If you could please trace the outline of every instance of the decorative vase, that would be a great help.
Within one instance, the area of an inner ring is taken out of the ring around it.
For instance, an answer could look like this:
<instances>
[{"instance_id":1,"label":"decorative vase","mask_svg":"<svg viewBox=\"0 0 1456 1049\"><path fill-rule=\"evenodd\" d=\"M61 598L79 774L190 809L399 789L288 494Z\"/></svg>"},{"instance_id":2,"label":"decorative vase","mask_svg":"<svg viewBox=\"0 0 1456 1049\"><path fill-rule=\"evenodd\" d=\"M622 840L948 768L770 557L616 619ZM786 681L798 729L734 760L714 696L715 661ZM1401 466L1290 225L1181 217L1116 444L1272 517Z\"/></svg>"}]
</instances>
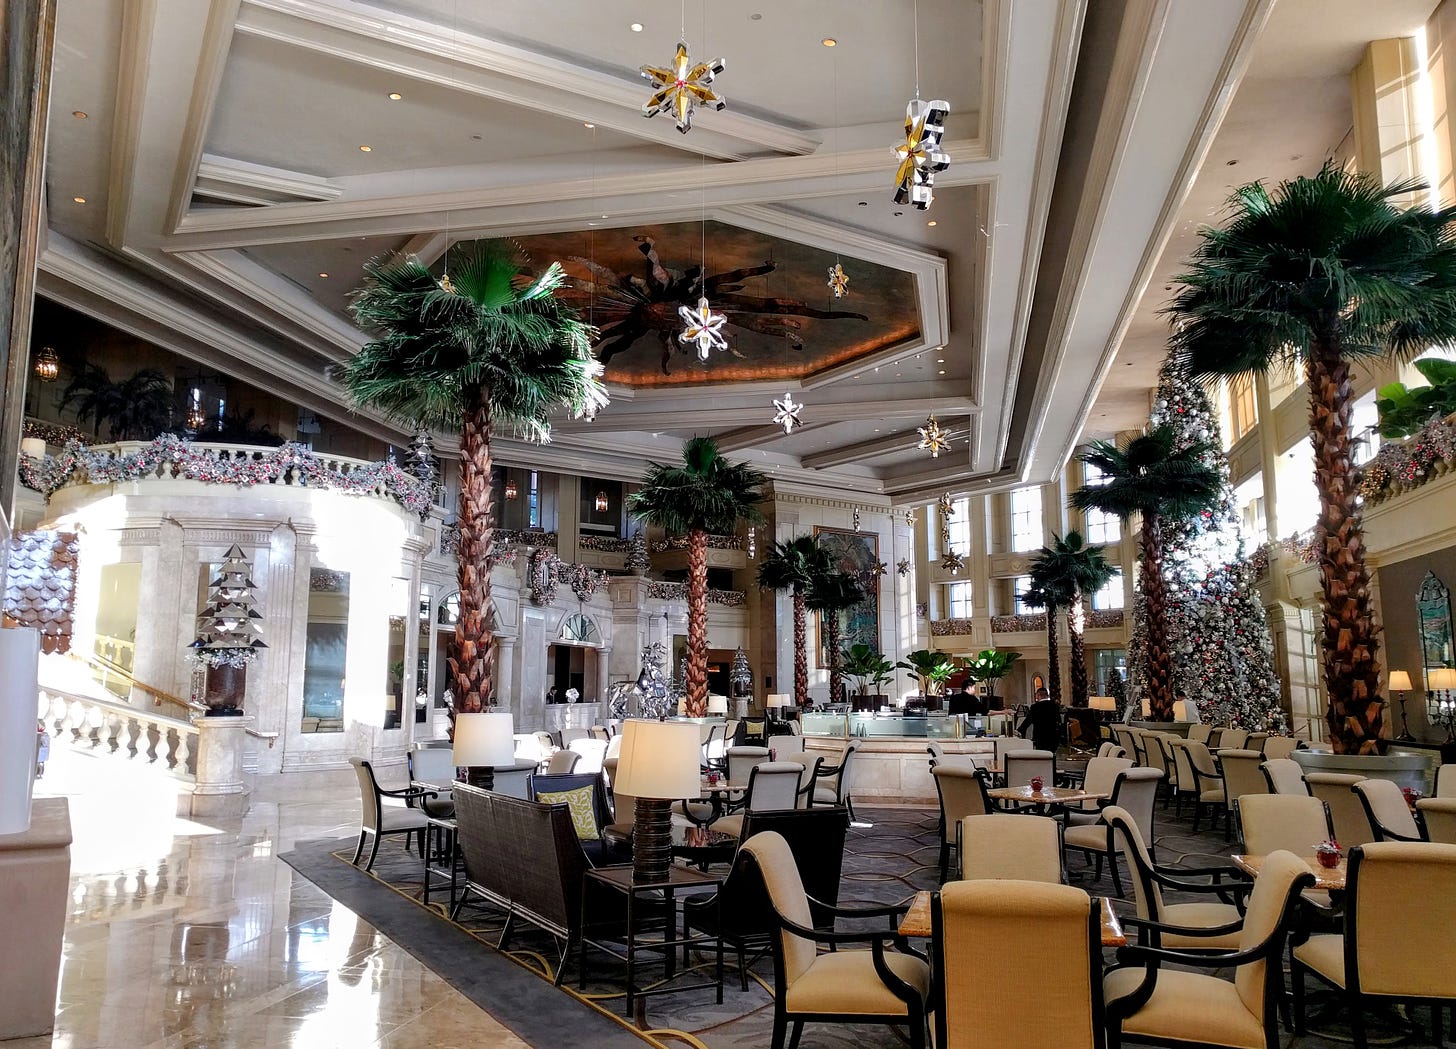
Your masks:
<instances>
[{"instance_id":1,"label":"decorative vase","mask_svg":"<svg viewBox=\"0 0 1456 1049\"><path fill-rule=\"evenodd\" d=\"M1338 867L1342 859L1342 855L1340 849L1328 849L1315 852L1317 860L1322 867L1332 869Z\"/></svg>"},{"instance_id":2,"label":"decorative vase","mask_svg":"<svg viewBox=\"0 0 1456 1049\"><path fill-rule=\"evenodd\" d=\"M1030 785L1033 792L1038 794L1042 792L1044 785L1044 780L1038 776L1032 778L1030 781Z\"/></svg>"},{"instance_id":3,"label":"decorative vase","mask_svg":"<svg viewBox=\"0 0 1456 1049\"><path fill-rule=\"evenodd\" d=\"M246 685L246 666L222 666L210 666L207 671L204 701L209 708L206 715L210 717L225 716L241 716L244 712L242 708Z\"/></svg>"}]
</instances>

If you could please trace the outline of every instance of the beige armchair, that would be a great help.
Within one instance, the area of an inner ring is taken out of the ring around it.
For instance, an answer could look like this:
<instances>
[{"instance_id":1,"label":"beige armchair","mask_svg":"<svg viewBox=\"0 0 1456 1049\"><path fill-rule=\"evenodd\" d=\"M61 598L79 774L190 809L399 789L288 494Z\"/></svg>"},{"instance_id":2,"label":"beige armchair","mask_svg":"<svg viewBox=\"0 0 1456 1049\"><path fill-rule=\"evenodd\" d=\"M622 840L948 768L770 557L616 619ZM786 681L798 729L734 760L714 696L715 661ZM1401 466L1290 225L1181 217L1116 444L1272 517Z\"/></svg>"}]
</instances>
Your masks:
<instances>
[{"instance_id":1,"label":"beige armchair","mask_svg":"<svg viewBox=\"0 0 1456 1049\"><path fill-rule=\"evenodd\" d=\"M1062 884L1065 880L1062 859L1062 828L1058 821L1050 817L1016 814L991 813L966 816L959 821L957 829L957 851L961 880L1010 880Z\"/></svg>"},{"instance_id":2,"label":"beige armchair","mask_svg":"<svg viewBox=\"0 0 1456 1049\"><path fill-rule=\"evenodd\" d=\"M812 796L812 805L841 805L845 807L852 822L855 818L851 793L851 778L852 762L858 747L858 741L851 741L845 747L837 765L823 765L819 770Z\"/></svg>"},{"instance_id":3,"label":"beige armchair","mask_svg":"<svg viewBox=\"0 0 1456 1049\"><path fill-rule=\"evenodd\" d=\"M1153 840L1153 822L1157 788L1163 776L1162 770L1150 767L1135 767L1121 771L1117 776L1107 804L1120 807L1135 821L1147 840ZM1111 829L1100 816L1095 824L1068 827L1065 833L1065 848L1080 850L1090 858L1095 858L1095 879L1100 881L1104 860L1108 866L1116 895L1121 896L1123 891L1117 857L1117 844Z\"/></svg>"},{"instance_id":4,"label":"beige armchair","mask_svg":"<svg viewBox=\"0 0 1456 1049\"><path fill-rule=\"evenodd\" d=\"M1156 864L1133 815L1118 806L1107 806L1103 817L1117 836L1122 853L1127 859L1133 890L1136 917L1124 918L1124 925L1138 930L1141 943L1185 950L1236 950L1244 916L1236 902L1246 896L1249 886L1246 882L1223 882L1231 872L1229 867L1192 868L1186 865L1167 869ZM1207 902L1164 903L1162 888L1211 897Z\"/></svg>"},{"instance_id":5,"label":"beige armchair","mask_svg":"<svg viewBox=\"0 0 1456 1049\"><path fill-rule=\"evenodd\" d=\"M1278 1006L1283 994L1282 954L1299 892L1315 883L1306 862L1290 852L1276 852L1267 858L1251 894L1235 954L1206 954L1141 945L1118 949L1119 964L1106 973L1103 985L1111 1049L1120 1049L1124 1039L1137 1043L1247 1049L1280 1049ZM1165 962L1193 968L1234 968L1234 980L1165 967Z\"/></svg>"},{"instance_id":6,"label":"beige armchair","mask_svg":"<svg viewBox=\"0 0 1456 1049\"><path fill-rule=\"evenodd\" d=\"M937 1049L1044 1049L1103 1049L1105 1041L1100 980L1094 975L1101 967L1100 924L1097 905L1079 888L1019 881L994 883L960 882L948 884L932 898L932 923L938 977L935 1013ZM986 980L986 944L997 945L996 984L1012 997L999 992L996 1007L988 1009L976 995L961 992ZM976 819L1027 822L1038 817L989 816Z\"/></svg>"},{"instance_id":7,"label":"beige armchair","mask_svg":"<svg viewBox=\"0 0 1456 1049\"><path fill-rule=\"evenodd\" d=\"M1390 780L1371 778L1356 782L1351 788L1362 804L1376 841L1422 841L1423 837L1420 826L1399 786Z\"/></svg>"},{"instance_id":8,"label":"beige armchair","mask_svg":"<svg viewBox=\"0 0 1456 1049\"><path fill-rule=\"evenodd\" d=\"M1220 752L1220 764L1224 777L1226 806L1231 817L1239 799L1245 795L1271 793L1271 788L1261 768L1264 758L1260 752L1248 749L1225 749Z\"/></svg>"},{"instance_id":9,"label":"beige armchair","mask_svg":"<svg viewBox=\"0 0 1456 1049\"><path fill-rule=\"evenodd\" d=\"M1266 759L1261 766L1261 771L1269 784L1271 793L1300 796L1310 796L1311 792L1305 778L1302 766L1291 758Z\"/></svg>"},{"instance_id":10,"label":"beige armchair","mask_svg":"<svg viewBox=\"0 0 1456 1049\"><path fill-rule=\"evenodd\" d=\"M1456 798L1448 797L1431 797L1417 800L1417 808L1422 818L1428 840L1435 843L1456 844Z\"/></svg>"},{"instance_id":11,"label":"beige armchair","mask_svg":"<svg viewBox=\"0 0 1456 1049\"><path fill-rule=\"evenodd\" d=\"M1246 796L1239 801L1240 833L1246 852L1252 855L1265 855L1283 849L1304 856L1312 855L1315 846L1335 836L1328 808L1320 799L1308 796L1264 794Z\"/></svg>"},{"instance_id":12,"label":"beige armchair","mask_svg":"<svg viewBox=\"0 0 1456 1049\"><path fill-rule=\"evenodd\" d=\"M753 835L741 847L740 858L746 855L760 874L778 926L772 938L775 970L774 1011L771 1049L784 1049L789 1026L793 1024L792 1045L797 1046L805 1021L908 1025L910 1049L925 1049L926 1015L931 983L930 967L923 959L888 948L898 936L893 926L882 931L827 932L816 927L791 849L781 834L769 832ZM902 915L905 907L841 908L824 905L823 911L835 918L886 918L893 922ZM866 941L871 947L867 950L837 949ZM818 952L819 942L838 948L828 953Z\"/></svg>"},{"instance_id":13,"label":"beige armchair","mask_svg":"<svg viewBox=\"0 0 1456 1049\"><path fill-rule=\"evenodd\" d=\"M941 816L941 845L939 859L940 878L943 883L948 878L950 850L958 846L957 835L960 821L968 816L992 813L996 811L994 805L987 792L985 773L980 769L957 765L937 765L932 771L939 799Z\"/></svg>"},{"instance_id":14,"label":"beige armchair","mask_svg":"<svg viewBox=\"0 0 1456 1049\"><path fill-rule=\"evenodd\" d=\"M1293 753L1299 748L1301 741L1291 736L1271 736L1264 742L1263 753L1267 760L1273 760L1285 758L1291 758Z\"/></svg>"},{"instance_id":15,"label":"beige armchair","mask_svg":"<svg viewBox=\"0 0 1456 1049\"><path fill-rule=\"evenodd\" d=\"M372 838L372 847L364 870L370 870L377 856L381 840L388 835L405 835L406 850L413 837L418 836L421 855L424 853L427 815L423 809L383 805L384 798L402 799L408 802L430 800L438 797L437 791L412 787L401 790L385 790L378 785L371 763L365 759L349 758L355 770L360 791L361 807L361 827L356 850L351 862L357 867L367 840Z\"/></svg>"},{"instance_id":16,"label":"beige armchair","mask_svg":"<svg viewBox=\"0 0 1456 1049\"><path fill-rule=\"evenodd\" d=\"M1294 949L1290 960L1296 1033L1304 1033L1304 977L1308 973L1344 992L1350 1008L1351 1031L1356 1049L1366 1049L1364 1007L1370 997L1426 1002L1435 1006L1436 1044L1441 1044L1441 1006L1456 1000L1456 941L1450 934L1456 922L1456 845L1389 841L1363 845L1350 850L1347 871L1347 904L1344 935L1316 935Z\"/></svg>"},{"instance_id":17,"label":"beige armchair","mask_svg":"<svg viewBox=\"0 0 1456 1049\"><path fill-rule=\"evenodd\" d=\"M1348 848L1375 840L1375 836L1361 801L1351 789L1354 784L1360 782L1364 777L1350 774L1311 772L1306 774L1306 780L1312 795L1325 801L1330 811L1337 839L1343 847Z\"/></svg>"},{"instance_id":18,"label":"beige armchair","mask_svg":"<svg viewBox=\"0 0 1456 1049\"><path fill-rule=\"evenodd\" d=\"M1437 767L1435 775L1434 796L1440 798L1456 797L1456 765L1443 765ZM1446 773L1445 768L1452 768L1452 772Z\"/></svg>"}]
</instances>

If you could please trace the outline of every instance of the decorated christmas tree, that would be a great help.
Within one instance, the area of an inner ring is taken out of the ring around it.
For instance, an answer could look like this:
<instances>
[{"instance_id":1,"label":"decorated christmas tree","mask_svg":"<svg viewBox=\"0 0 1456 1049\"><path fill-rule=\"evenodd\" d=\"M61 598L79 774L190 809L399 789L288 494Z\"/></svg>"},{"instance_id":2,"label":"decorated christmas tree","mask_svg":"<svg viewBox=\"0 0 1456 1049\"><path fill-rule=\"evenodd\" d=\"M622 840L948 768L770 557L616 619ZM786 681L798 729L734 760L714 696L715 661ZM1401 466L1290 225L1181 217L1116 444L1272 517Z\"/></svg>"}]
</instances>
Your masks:
<instances>
[{"instance_id":1,"label":"decorated christmas tree","mask_svg":"<svg viewBox=\"0 0 1456 1049\"><path fill-rule=\"evenodd\" d=\"M1192 519L1167 523L1165 565L1168 594L1168 639L1175 658L1174 697L1194 701L1201 721L1250 729L1284 729L1285 721L1266 619L1241 534L1217 420L1203 388L1182 375L1170 360L1162 368L1149 426L1169 425L1179 433L1182 448L1201 441L1213 447L1213 464L1225 478L1223 497L1214 509ZM1128 657L1130 691L1139 709L1142 692L1142 649L1146 635L1145 607L1140 590L1134 604L1134 631Z\"/></svg>"},{"instance_id":2,"label":"decorated christmas tree","mask_svg":"<svg viewBox=\"0 0 1456 1049\"><path fill-rule=\"evenodd\" d=\"M208 605L198 614L198 634L190 646L198 660L208 668L206 701L212 714L240 714L247 666L266 645L262 638L260 626L263 617L256 609L255 584L251 578L251 568L240 547L232 545L209 583Z\"/></svg>"}]
</instances>

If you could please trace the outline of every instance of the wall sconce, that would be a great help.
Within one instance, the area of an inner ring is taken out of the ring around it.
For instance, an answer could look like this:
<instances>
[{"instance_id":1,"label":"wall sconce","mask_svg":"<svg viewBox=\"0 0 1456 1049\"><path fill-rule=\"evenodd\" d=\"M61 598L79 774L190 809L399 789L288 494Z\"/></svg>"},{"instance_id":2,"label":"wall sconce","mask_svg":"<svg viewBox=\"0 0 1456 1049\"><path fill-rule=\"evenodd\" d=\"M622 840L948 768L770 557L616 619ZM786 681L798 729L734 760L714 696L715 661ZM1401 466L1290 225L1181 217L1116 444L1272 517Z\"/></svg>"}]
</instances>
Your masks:
<instances>
[{"instance_id":1,"label":"wall sconce","mask_svg":"<svg viewBox=\"0 0 1456 1049\"><path fill-rule=\"evenodd\" d=\"M1406 712L1406 694L1413 689L1408 672L1404 670L1392 670L1389 675L1388 688L1391 693L1398 694L1402 724L1402 732L1396 737L1397 741L1406 742L1413 741L1414 737L1409 733Z\"/></svg>"},{"instance_id":2,"label":"wall sconce","mask_svg":"<svg viewBox=\"0 0 1456 1049\"><path fill-rule=\"evenodd\" d=\"M508 500L515 500L518 496L518 488L515 479L508 479L504 486L504 497Z\"/></svg>"},{"instance_id":3,"label":"wall sconce","mask_svg":"<svg viewBox=\"0 0 1456 1049\"><path fill-rule=\"evenodd\" d=\"M1456 690L1456 668L1438 667L1427 670L1427 690L1426 706L1428 719L1432 725L1444 725L1448 729L1447 742L1456 742L1456 701L1452 697L1452 690Z\"/></svg>"},{"instance_id":4,"label":"wall sconce","mask_svg":"<svg viewBox=\"0 0 1456 1049\"><path fill-rule=\"evenodd\" d=\"M594 502L594 508L596 512L603 513L607 511L609 507L609 501L607 493L603 489L596 494Z\"/></svg>"},{"instance_id":5,"label":"wall sconce","mask_svg":"<svg viewBox=\"0 0 1456 1049\"><path fill-rule=\"evenodd\" d=\"M59 359L53 348L46 346L37 353L34 364L34 372L41 382L51 382L57 380L59 373Z\"/></svg>"}]
</instances>

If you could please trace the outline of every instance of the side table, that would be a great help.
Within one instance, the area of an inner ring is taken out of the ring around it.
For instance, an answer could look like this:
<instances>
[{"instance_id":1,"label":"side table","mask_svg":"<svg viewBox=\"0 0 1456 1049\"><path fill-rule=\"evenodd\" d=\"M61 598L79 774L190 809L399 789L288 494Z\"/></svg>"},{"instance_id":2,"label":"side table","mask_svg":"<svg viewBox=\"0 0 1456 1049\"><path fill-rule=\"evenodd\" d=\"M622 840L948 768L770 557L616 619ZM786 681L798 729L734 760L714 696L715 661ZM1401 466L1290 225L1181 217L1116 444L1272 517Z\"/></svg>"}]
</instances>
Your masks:
<instances>
[{"instance_id":1,"label":"side table","mask_svg":"<svg viewBox=\"0 0 1456 1049\"><path fill-rule=\"evenodd\" d=\"M456 819L452 817L427 817L426 845L423 851L423 877L422 900L425 906L429 906L433 880L438 879L447 881L449 888L449 914L453 918L457 900L459 863L458 832ZM443 861L443 866L435 865Z\"/></svg>"},{"instance_id":2,"label":"side table","mask_svg":"<svg viewBox=\"0 0 1456 1049\"><path fill-rule=\"evenodd\" d=\"M724 876L673 865L665 882L634 883L630 864L592 869L585 878L626 896L626 954L622 954L602 941L590 937L585 904L583 908L583 929L578 958L579 987L585 987L585 953L588 945L626 962L625 1014L630 1018L643 998L656 994L716 987L718 1005L723 1002L723 944L721 935L678 936L678 894L693 894L721 888ZM675 959L676 948L712 944L716 957L714 981L685 985L668 985L676 974ZM637 984L637 955L644 950L662 952L666 982L660 987L640 988ZM662 939L641 940L639 926L658 925L660 920Z\"/></svg>"}]
</instances>

